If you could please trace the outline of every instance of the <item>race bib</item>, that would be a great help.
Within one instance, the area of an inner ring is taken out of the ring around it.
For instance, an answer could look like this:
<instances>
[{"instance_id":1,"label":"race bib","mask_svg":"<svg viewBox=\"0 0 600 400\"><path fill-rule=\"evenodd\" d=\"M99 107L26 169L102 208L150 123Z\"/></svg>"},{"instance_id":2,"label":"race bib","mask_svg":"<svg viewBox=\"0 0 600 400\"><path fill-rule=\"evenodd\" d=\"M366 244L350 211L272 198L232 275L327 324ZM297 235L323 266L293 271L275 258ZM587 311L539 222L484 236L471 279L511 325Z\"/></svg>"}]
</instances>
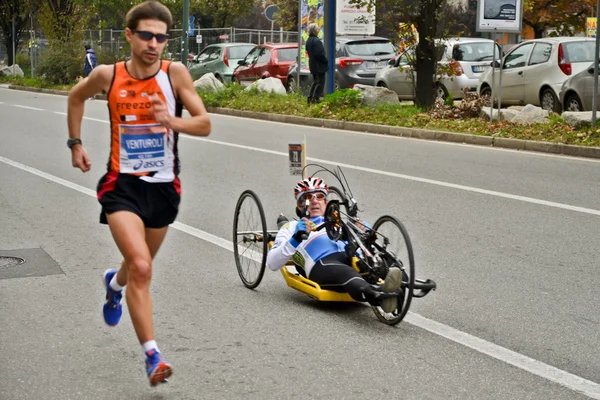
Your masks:
<instances>
[{"instance_id":1,"label":"race bib","mask_svg":"<svg viewBox=\"0 0 600 400\"><path fill-rule=\"evenodd\" d=\"M166 128L159 124L140 124L138 125L119 125L120 139L120 173L129 173L154 172L161 170L165 165L166 159L165 154L167 135Z\"/></svg>"}]
</instances>

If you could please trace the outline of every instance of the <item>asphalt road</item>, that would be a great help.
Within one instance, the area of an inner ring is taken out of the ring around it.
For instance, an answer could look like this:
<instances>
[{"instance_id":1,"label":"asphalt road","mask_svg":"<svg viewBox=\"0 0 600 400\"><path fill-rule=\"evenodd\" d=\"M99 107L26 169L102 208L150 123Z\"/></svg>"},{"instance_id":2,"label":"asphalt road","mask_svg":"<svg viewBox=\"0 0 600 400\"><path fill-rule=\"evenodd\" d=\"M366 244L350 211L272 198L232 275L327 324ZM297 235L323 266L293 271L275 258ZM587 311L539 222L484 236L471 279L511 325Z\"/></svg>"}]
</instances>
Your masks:
<instances>
[{"instance_id":1,"label":"asphalt road","mask_svg":"<svg viewBox=\"0 0 600 400\"><path fill-rule=\"evenodd\" d=\"M599 290L597 243L600 208L600 161L313 128L213 115L213 133L207 138L180 137L183 195L180 214L155 261L152 289L157 341L176 372L168 384L152 389L145 378L141 351L125 309L122 323L113 329L104 325L101 314L104 292L100 281L104 269L118 265L120 258L106 226L98 224L99 205L94 197L97 181L104 172L109 146L106 102L86 102L83 140L94 166L86 175L72 168L66 142L66 97L0 89L0 253L31 257L36 248L47 256L37 270L19 277L19 267L0 268L0 399L355 399L366 398L447 399L600 399ZM320 304L286 287L280 274L268 272L255 292L242 287L234 265L231 238L234 205L243 189L253 189L261 197L272 230L278 212L293 213L292 187L297 178L288 174L287 144L301 142L305 135L309 160L342 166L367 221L389 213L402 220L410 233L416 257L417 276L436 280L440 288L425 298L415 300L406 320L394 328L379 323L368 307L358 304Z\"/></svg>"}]
</instances>

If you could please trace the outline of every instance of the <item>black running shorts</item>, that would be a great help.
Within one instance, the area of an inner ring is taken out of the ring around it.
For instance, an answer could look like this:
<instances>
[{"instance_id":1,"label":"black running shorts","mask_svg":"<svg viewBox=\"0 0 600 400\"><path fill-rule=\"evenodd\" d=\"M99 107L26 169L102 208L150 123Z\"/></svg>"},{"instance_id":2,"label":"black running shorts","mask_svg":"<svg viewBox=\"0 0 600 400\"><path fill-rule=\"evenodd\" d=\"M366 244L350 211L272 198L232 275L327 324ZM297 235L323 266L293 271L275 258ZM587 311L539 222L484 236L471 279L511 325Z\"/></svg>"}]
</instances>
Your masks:
<instances>
[{"instance_id":1,"label":"black running shorts","mask_svg":"<svg viewBox=\"0 0 600 400\"><path fill-rule=\"evenodd\" d=\"M136 176L114 172L107 172L100 180L97 186L97 197L102 207L99 223L108 224L106 215L118 211L129 211L139 216L142 220L146 228L161 228L173 223L177 215L180 202L180 182L178 177L172 182L154 183L147 182Z\"/></svg>"}]
</instances>

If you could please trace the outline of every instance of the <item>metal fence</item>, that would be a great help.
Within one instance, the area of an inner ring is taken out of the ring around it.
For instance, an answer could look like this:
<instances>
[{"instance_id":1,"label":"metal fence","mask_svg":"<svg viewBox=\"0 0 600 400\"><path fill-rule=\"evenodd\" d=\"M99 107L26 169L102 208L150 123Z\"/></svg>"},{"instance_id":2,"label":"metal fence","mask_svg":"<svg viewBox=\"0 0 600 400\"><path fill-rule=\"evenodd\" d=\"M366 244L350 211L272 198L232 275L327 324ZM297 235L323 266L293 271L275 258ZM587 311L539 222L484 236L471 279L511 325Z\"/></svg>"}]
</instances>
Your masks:
<instances>
[{"instance_id":1,"label":"metal fence","mask_svg":"<svg viewBox=\"0 0 600 400\"><path fill-rule=\"evenodd\" d=\"M226 28L210 28L196 29L185 38L181 29L174 29L170 31L170 38L165 49L165 58L175 59L179 59L186 39L188 44L188 53L193 54L198 54L205 47L211 44L221 43L244 42L257 44L267 42L297 42L298 34L292 31L244 29L232 27ZM112 54L121 56L127 58L129 54L124 30L114 30L90 30L86 32L86 42L91 43L94 48L102 50L108 49Z\"/></svg>"},{"instance_id":2,"label":"metal fence","mask_svg":"<svg viewBox=\"0 0 600 400\"><path fill-rule=\"evenodd\" d=\"M257 44L268 42L298 42L298 33L294 31L246 29L231 27L227 28L210 28L196 29L185 38L182 34L182 29L175 29L171 30L169 39L163 55L164 59L180 60L185 40L188 44L188 53L192 55L197 54L210 44L240 42ZM84 32L84 41L81 45L81 52L83 57L83 44L89 44L96 52L100 62L107 60L123 60L130 57L130 49L125 37L125 30L104 29L106 30L88 30ZM35 76L35 70L43 53L49 49L48 42L42 32L23 32L20 42L16 45L17 63L27 76ZM6 65L9 54L14 50L5 46L4 39L0 33L0 65Z\"/></svg>"}]
</instances>

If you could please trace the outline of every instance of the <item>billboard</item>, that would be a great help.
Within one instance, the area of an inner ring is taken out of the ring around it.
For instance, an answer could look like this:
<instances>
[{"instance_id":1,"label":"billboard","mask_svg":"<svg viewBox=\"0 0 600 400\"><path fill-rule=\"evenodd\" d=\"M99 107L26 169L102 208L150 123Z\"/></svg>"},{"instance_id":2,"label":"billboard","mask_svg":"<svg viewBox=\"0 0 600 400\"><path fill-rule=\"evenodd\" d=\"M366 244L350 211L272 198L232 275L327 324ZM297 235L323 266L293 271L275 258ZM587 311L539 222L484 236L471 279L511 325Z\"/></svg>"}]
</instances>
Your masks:
<instances>
[{"instance_id":1,"label":"billboard","mask_svg":"<svg viewBox=\"0 0 600 400\"><path fill-rule=\"evenodd\" d=\"M520 33L522 30L523 0L480 0L478 4L477 15L477 32L509 32Z\"/></svg>"},{"instance_id":2,"label":"billboard","mask_svg":"<svg viewBox=\"0 0 600 400\"><path fill-rule=\"evenodd\" d=\"M342 35L375 35L375 9L374 6L372 14L368 11L366 6L358 8L354 5L350 4L350 0L340 0L336 2L336 33Z\"/></svg>"},{"instance_id":3,"label":"billboard","mask_svg":"<svg viewBox=\"0 0 600 400\"><path fill-rule=\"evenodd\" d=\"M359 8L350 4L350 0L338 0L336 3L336 34L341 35L374 35L375 31L375 8L373 8L373 13L369 13L366 6ZM301 52L301 61L302 69L308 69L308 57L305 50L304 44L308 38L307 28L309 24L316 23L320 28L318 37L323 39L324 31L324 0L300 0L302 45Z\"/></svg>"},{"instance_id":4,"label":"billboard","mask_svg":"<svg viewBox=\"0 0 600 400\"><path fill-rule=\"evenodd\" d=\"M596 34L597 24L597 18L588 17L586 20L586 36L588 37L595 38Z\"/></svg>"}]
</instances>

